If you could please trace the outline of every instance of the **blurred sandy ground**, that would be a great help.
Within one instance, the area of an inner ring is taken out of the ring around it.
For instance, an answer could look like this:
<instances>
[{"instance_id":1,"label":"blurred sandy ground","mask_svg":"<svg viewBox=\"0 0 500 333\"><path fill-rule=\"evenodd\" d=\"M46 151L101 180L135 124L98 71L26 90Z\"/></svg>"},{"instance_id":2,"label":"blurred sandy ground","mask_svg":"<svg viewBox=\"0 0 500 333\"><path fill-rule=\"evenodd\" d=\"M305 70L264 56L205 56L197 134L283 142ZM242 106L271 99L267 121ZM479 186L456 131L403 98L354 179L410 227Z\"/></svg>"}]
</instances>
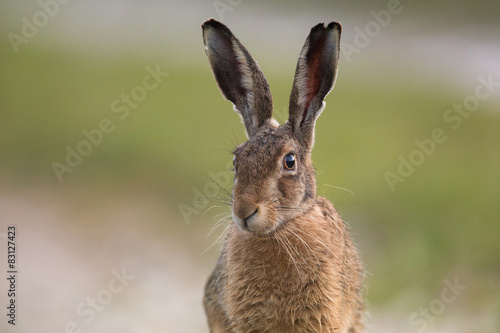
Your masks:
<instances>
[{"instance_id":1,"label":"blurred sandy ground","mask_svg":"<svg viewBox=\"0 0 500 333\"><path fill-rule=\"evenodd\" d=\"M213 258L202 257L200 249L206 244L196 235L189 235L189 226L180 232L167 228L161 227L161 223L171 223L172 216L159 201L135 194L110 198L91 192L76 191L72 194L34 188L2 192L0 198L0 210L2 214L2 230L10 222L17 226L18 265L18 312L16 328L8 332L63 332L68 322L75 321L84 332L205 332L206 328L201 302L203 285ZM116 282L112 284L114 288L123 290L114 294L109 302L109 294L101 289L110 289L109 284L114 277L112 270L125 273L127 284ZM88 296L98 300L97 306L93 308ZM81 303L87 304L78 315L77 310ZM95 317L87 313L95 308ZM2 319L1 327L9 328Z\"/></svg>"}]
</instances>

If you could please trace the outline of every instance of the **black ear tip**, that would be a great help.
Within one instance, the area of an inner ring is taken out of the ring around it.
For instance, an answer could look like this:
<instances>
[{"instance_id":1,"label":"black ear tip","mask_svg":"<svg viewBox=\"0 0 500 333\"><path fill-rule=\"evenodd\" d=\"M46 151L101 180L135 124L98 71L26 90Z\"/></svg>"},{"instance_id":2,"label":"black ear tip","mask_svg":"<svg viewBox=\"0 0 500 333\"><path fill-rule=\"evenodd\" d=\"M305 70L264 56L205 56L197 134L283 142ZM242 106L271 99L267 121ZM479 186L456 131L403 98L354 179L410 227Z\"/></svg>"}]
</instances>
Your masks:
<instances>
[{"instance_id":1,"label":"black ear tip","mask_svg":"<svg viewBox=\"0 0 500 333\"><path fill-rule=\"evenodd\" d=\"M232 34L230 30L227 26L216 20L212 18L203 23L201 27L202 27L203 32L204 31L208 29L213 29L221 32L227 36L231 38Z\"/></svg>"},{"instance_id":2,"label":"black ear tip","mask_svg":"<svg viewBox=\"0 0 500 333\"><path fill-rule=\"evenodd\" d=\"M317 31L321 31L325 29L325 27L324 23L318 23L318 24L311 28L311 32L309 33L316 33Z\"/></svg>"},{"instance_id":3,"label":"black ear tip","mask_svg":"<svg viewBox=\"0 0 500 333\"><path fill-rule=\"evenodd\" d=\"M338 30L340 32L342 31L342 27L340 23L338 22L332 21L326 26L325 27L325 23L320 23L314 26L311 30L310 34L313 35L319 34L323 34L323 32L328 31Z\"/></svg>"},{"instance_id":4,"label":"black ear tip","mask_svg":"<svg viewBox=\"0 0 500 333\"><path fill-rule=\"evenodd\" d=\"M342 30L342 25L338 22L333 21L329 23L327 27L327 30L331 30L330 29L334 30L338 29L340 33Z\"/></svg>"},{"instance_id":5,"label":"black ear tip","mask_svg":"<svg viewBox=\"0 0 500 333\"><path fill-rule=\"evenodd\" d=\"M205 21L202 25L202 29L203 27L204 29L208 27L216 29L228 29L227 26L226 26L220 22L212 18L209 18L211 19Z\"/></svg>"},{"instance_id":6,"label":"black ear tip","mask_svg":"<svg viewBox=\"0 0 500 333\"><path fill-rule=\"evenodd\" d=\"M215 27L223 25L223 24L216 20L212 18L211 18L207 20L202 24L202 28L211 27Z\"/></svg>"}]
</instances>

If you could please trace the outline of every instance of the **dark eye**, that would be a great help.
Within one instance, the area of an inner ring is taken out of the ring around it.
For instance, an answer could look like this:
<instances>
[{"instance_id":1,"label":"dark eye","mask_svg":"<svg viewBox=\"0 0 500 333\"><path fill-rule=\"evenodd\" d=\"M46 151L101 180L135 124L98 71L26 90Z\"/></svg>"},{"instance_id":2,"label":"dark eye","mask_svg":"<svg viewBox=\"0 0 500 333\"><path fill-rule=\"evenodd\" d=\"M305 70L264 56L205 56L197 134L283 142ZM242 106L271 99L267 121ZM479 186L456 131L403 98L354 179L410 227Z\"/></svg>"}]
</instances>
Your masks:
<instances>
[{"instance_id":1,"label":"dark eye","mask_svg":"<svg viewBox=\"0 0 500 333\"><path fill-rule=\"evenodd\" d=\"M285 156L284 161L284 168L288 170L291 170L295 169L296 163L294 154L289 154Z\"/></svg>"}]
</instances>

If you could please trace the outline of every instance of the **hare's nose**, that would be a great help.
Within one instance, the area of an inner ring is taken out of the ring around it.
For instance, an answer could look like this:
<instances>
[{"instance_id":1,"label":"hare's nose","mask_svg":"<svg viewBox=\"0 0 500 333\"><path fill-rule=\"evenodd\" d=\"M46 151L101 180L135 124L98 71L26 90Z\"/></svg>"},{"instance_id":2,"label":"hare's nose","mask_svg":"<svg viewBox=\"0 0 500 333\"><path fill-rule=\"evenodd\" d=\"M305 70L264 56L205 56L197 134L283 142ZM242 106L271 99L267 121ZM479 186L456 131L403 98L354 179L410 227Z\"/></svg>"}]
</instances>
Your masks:
<instances>
[{"instance_id":1,"label":"hare's nose","mask_svg":"<svg viewBox=\"0 0 500 333\"><path fill-rule=\"evenodd\" d=\"M258 215L259 207L254 205L250 206L244 205L234 205L233 208L233 219L239 228L243 230L250 230L249 226L256 217Z\"/></svg>"},{"instance_id":2,"label":"hare's nose","mask_svg":"<svg viewBox=\"0 0 500 333\"><path fill-rule=\"evenodd\" d=\"M257 214L259 208L257 207L254 212L249 215L245 218L243 219L248 225L248 222L251 218Z\"/></svg>"}]
</instances>

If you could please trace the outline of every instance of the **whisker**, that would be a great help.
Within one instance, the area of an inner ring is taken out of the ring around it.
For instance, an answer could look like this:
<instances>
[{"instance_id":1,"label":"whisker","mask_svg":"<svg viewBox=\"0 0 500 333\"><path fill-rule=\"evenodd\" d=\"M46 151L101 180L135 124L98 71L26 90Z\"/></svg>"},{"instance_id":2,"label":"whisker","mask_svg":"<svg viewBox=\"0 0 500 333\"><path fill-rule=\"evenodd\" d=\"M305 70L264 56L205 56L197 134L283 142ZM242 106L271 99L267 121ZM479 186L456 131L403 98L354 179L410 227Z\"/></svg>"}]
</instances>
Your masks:
<instances>
[{"instance_id":1,"label":"whisker","mask_svg":"<svg viewBox=\"0 0 500 333\"><path fill-rule=\"evenodd\" d=\"M226 213L220 213L213 219L217 219L217 221L213 226L209 232L207 236L207 238L217 229L221 226L229 222L228 224L232 221L232 217L230 214Z\"/></svg>"},{"instance_id":2,"label":"whisker","mask_svg":"<svg viewBox=\"0 0 500 333\"><path fill-rule=\"evenodd\" d=\"M336 253L333 252L327 245L322 242L316 237L315 237L309 233L306 232L303 227L299 224L297 226L301 228L303 233L311 238L322 246L328 251L338 260L339 260L339 258Z\"/></svg>"},{"instance_id":3,"label":"whisker","mask_svg":"<svg viewBox=\"0 0 500 333\"><path fill-rule=\"evenodd\" d=\"M286 253L288 254L289 258L289 262L290 264L290 259L294 265L296 269L298 274L300 274L300 269L299 271L298 265L296 261L293 256L293 255L286 242L285 243L285 239L281 238L279 234L278 235L277 233L275 238L278 242L278 243L282 245Z\"/></svg>"},{"instance_id":4,"label":"whisker","mask_svg":"<svg viewBox=\"0 0 500 333\"><path fill-rule=\"evenodd\" d=\"M239 141L234 136L235 142L233 142L232 138L231 138L225 134L222 135L230 142L230 145L226 143L225 144L231 149L230 153L232 154L234 150L238 145L237 142ZM233 135L234 133L234 127L233 129Z\"/></svg>"},{"instance_id":5,"label":"whisker","mask_svg":"<svg viewBox=\"0 0 500 333\"><path fill-rule=\"evenodd\" d=\"M333 188L344 190L351 194L354 198L355 196L354 192L346 188L341 187L327 184L325 183L318 183L318 185L321 185Z\"/></svg>"},{"instance_id":6,"label":"whisker","mask_svg":"<svg viewBox=\"0 0 500 333\"><path fill-rule=\"evenodd\" d=\"M274 207L277 209L288 210L305 211L302 208L294 207L278 206Z\"/></svg>"},{"instance_id":7,"label":"whisker","mask_svg":"<svg viewBox=\"0 0 500 333\"><path fill-rule=\"evenodd\" d=\"M294 227L288 229L289 233L290 232L296 237L304 244L306 248L315 258L318 264L319 266L320 264L320 262L318 258L311 247L310 246L303 238L298 235L299 234L295 232L291 229Z\"/></svg>"},{"instance_id":8,"label":"whisker","mask_svg":"<svg viewBox=\"0 0 500 333\"><path fill-rule=\"evenodd\" d=\"M229 224L231 223L227 224L225 228L217 238L211 245L202 252L202 256L204 254L216 244L220 242L226 235L227 234L231 224ZM223 224L219 222L218 224L219 226ZM209 233L210 234L212 231Z\"/></svg>"},{"instance_id":9,"label":"whisker","mask_svg":"<svg viewBox=\"0 0 500 333\"><path fill-rule=\"evenodd\" d=\"M234 153L232 152L234 151L226 148L216 148L212 150L215 151L222 151L230 154ZM228 144L221 140L217 140L218 142L223 143L230 148L232 147L228 145Z\"/></svg>"},{"instance_id":10,"label":"whisker","mask_svg":"<svg viewBox=\"0 0 500 333\"><path fill-rule=\"evenodd\" d=\"M233 135L234 138L236 143L233 149L234 150L237 146L241 145L238 143L238 140L236 134L234 130L234 127L231 127Z\"/></svg>"},{"instance_id":11,"label":"whisker","mask_svg":"<svg viewBox=\"0 0 500 333\"><path fill-rule=\"evenodd\" d=\"M227 190L229 189L227 189L221 185L211 177L209 176L206 177L209 179L218 186L219 190L220 189L226 194L232 198L232 193Z\"/></svg>"}]
</instances>

